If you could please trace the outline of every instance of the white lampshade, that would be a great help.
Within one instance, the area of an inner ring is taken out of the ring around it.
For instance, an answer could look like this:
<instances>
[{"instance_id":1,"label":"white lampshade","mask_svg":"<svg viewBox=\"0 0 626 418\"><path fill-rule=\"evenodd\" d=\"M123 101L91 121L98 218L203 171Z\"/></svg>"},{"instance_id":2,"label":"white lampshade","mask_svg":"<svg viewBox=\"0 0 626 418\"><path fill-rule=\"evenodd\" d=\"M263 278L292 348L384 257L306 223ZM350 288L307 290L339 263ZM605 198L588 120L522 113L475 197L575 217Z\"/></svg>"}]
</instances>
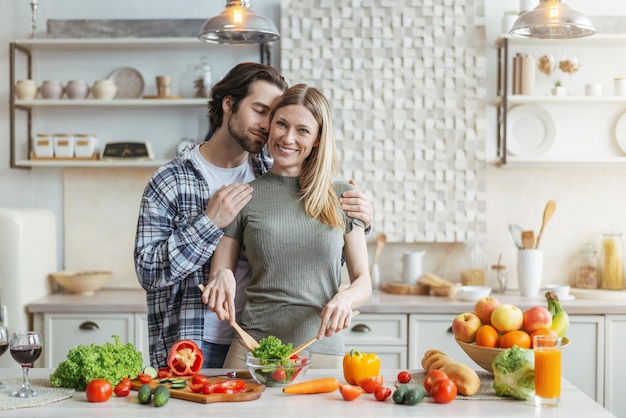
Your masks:
<instances>
[{"instance_id":1,"label":"white lampshade","mask_svg":"<svg viewBox=\"0 0 626 418\"><path fill-rule=\"evenodd\" d=\"M520 15L511 28L510 34L514 36L527 38L550 39L564 39L584 37L593 35L596 31L590 19L586 16L574 10L561 0L541 0L540 4L535 7L534 9Z\"/></svg>"},{"instance_id":2,"label":"white lampshade","mask_svg":"<svg viewBox=\"0 0 626 418\"><path fill-rule=\"evenodd\" d=\"M205 42L221 44L259 44L274 41L279 39L280 35L274 23L269 19L254 12L250 6L249 0L229 0L226 4L226 8L218 15L207 20L204 24L198 36L199 39Z\"/></svg>"}]
</instances>

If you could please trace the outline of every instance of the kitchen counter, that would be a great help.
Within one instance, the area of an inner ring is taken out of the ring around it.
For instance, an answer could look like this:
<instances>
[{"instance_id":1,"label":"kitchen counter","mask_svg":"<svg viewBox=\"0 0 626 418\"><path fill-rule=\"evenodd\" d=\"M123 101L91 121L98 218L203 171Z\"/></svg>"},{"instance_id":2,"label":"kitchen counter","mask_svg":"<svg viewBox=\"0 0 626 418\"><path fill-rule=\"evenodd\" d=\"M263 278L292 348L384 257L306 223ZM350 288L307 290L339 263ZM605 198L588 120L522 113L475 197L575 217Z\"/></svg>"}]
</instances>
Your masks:
<instances>
[{"instance_id":1,"label":"kitchen counter","mask_svg":"<svg viewBox=\"0 0 626 418\"><path fill-rule=\"evenodd\" d=\"M1 417L31 417L36 416L72 418L77 417L144 417L148 418L180 416L189 417L291 417L360 417L444 417L540 417L596 418L615 417L570 383L564 379L562 386L562 398L560 407L548 409L535 408L531 401L505 400L466 400L458 399L448 404L435 404L429 397L416 406L395 405L390 397L384 402L376 401L372 394L365 394L351 402L344 401L338 391L326 394L306 395L284 395L280 388L267 388L259 399L252 401L204 404L172 398L163 408L139 404L134 390L128 397L118 398L114 396L105 403L88 403L84 392L77 392L69 399L38 407L24 408L0 412ZM343 381L342 371L310 369L304 380L333 376ZM0 369L0 378L18 377L22 374L18 368L10 369ZM30 373L31 378L48 378L53 369L34 369ZM387 386L392 387L398 370L382 372ZM218 370L206 370L207 375ZM0 393L0 399L6 393Z\"/></svg>"},{"instance_id":2,"label":"kitchen counter","mask_svg":"<svg viewBox=\"0 0 626 418\"><path fill-rule=\"evenodd\" d=\"M134 290L102 290L91 296L84 296L59 293L46 296L30 303L27 310L31 313L52 313L56 312L71 313L80 313L85 312L94 313L127 312L143 313L147 312L144 291L140 289ZM456 314L473 310L474 303L452 298L431 296L389 294L381 291L375 291L372 296L363 306L359 307L360 313L396 313L419 314ZM568 313L589 315L598 314L626 314L626 296L623 300L617 299L602 300L596 299L582 299L578 298L561 302ZM518 306L523 309L536 305L545 305L545 299L541 297L535 298L522 297L516 292L511 291L504 294L491 294L503 303L510 303Z\"/></svg>"}]
</instances>

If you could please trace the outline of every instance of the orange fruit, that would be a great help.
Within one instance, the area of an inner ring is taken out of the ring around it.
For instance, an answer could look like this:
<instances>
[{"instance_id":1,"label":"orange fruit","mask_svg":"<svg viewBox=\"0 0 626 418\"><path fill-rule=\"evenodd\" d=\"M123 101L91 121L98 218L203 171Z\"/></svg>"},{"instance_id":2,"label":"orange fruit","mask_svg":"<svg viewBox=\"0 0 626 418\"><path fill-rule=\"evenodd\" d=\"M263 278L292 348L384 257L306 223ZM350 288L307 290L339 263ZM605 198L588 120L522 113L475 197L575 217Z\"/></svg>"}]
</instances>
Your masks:
<instances>
[{"instance_id":1,"label":"orange fruit","mask_svg":"<svg viewBox=\"0 0 626 418\"><path fill-rule=\"evenodd\" d=\"M530 335L531 343L530 348L534 347L532 342L535 335L549 335L558 336L557 332L553 330L546 328L540 328L531 333Z\"/></svg>"},{"instance_id":2,"label":"orange fruit","mask_svg":"<svg viewBox=\"0 0 626 418\"><path fill-rule=\"evenodd\" d=\"M500 338L500 348L510 348L516 345L521 348L530 348L531 343L531 339L529 334L524 331L520 330L513 330L503 334Z\"/></svg>"},{"instance_id":3,"label":"orange fruit","mask_svg":"<svg viewBox=\"0 0 626 418\"><path fill-rule=\"evenodd\" d=\"M499 339L500 337L498 332L493 326L489 325L482 325L477 331L475 339L476 345L486 347L490 347L494 348L499 346Z\"/></svg>"}]
</instances>

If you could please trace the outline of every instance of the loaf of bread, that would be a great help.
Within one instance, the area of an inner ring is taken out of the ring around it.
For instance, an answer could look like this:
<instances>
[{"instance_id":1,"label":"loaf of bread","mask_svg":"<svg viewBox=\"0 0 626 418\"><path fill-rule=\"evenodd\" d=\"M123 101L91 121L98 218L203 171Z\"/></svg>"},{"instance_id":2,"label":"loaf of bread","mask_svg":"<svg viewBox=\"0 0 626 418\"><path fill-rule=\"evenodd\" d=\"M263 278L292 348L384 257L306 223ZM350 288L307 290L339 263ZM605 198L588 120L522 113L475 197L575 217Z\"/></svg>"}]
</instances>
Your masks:
<instances>
[{"instance_id":1,"label":"loaf of bread","mask_svg":"<svg viewBox=\"0 0 626 418\"><path fill-rule=\"evenodd\" d=\"M480 380L477 374L474 370L467 366L454 360L439 350L434 349L426 351L422 360L422 366L427 373L433 370L441 370L456 384L458 393L467 396L471 396L479 390L480 386Z\"/></svg>"}]
</instances>

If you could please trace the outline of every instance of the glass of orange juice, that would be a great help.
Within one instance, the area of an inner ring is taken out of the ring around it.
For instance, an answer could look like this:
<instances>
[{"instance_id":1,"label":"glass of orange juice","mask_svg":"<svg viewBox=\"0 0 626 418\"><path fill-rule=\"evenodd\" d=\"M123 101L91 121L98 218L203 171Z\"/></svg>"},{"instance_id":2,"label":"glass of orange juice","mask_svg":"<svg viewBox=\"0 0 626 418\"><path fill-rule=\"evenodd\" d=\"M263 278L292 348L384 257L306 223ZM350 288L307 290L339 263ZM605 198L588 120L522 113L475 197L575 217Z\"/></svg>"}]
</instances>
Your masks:
<instances>
[{"instance_id":1,"label":"glass of orange juice","mask_svg":"<svg viewBox=\"0 0 626 418\"><path fill-rule=\"evenodd\" d=\"M562 340L560 337L549 335L538 335L533 337L533 346L535 365L535 406L540 407L554 407L558 406L560 402L561 382L561 358Z\"/></svg>"}]
</instances>

